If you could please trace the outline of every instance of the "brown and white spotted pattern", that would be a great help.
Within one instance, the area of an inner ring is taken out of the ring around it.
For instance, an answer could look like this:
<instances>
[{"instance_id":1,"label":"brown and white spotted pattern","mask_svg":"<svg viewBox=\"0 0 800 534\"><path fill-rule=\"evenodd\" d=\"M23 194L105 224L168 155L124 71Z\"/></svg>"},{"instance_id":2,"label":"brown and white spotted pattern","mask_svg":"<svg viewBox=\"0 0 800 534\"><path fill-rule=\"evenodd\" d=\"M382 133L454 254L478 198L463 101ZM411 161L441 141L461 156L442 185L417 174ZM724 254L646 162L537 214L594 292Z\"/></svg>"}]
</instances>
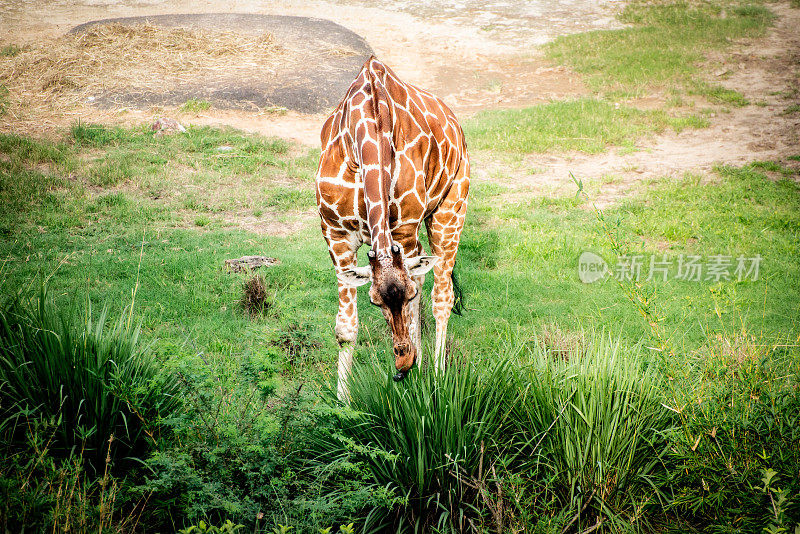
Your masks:
<instances>
[{"instance_id":1,"label":"brown and white spotted pattern","mask_svg":"<svg viewBox=\"0 0 800 534\"><path fill-rule=\"evenodd\" d=\"M335 332L340 347L338 367L338 395L343 400L350 398L347 387L358 329L355 287L371 281L370 301L380 307L392 332L397 380L402 379L421 354L419 295L427 270L434 269L432 304L436 324L435 363L437 370L444 367L446 329L454 301L452 271L466 212L469 183L469 163L463 133L452 111L439 99L430 93L402 81L378 59L371 57L365 64L338 107L326 121L321 132L322 151L316 181L316 194L322 229L337 274L339 301ZM426 256L418 239L419 227L425 221L432 255ZM368 266L357 267L356 253L361 244L370 245Z\"/></svg>"}]
</instances>

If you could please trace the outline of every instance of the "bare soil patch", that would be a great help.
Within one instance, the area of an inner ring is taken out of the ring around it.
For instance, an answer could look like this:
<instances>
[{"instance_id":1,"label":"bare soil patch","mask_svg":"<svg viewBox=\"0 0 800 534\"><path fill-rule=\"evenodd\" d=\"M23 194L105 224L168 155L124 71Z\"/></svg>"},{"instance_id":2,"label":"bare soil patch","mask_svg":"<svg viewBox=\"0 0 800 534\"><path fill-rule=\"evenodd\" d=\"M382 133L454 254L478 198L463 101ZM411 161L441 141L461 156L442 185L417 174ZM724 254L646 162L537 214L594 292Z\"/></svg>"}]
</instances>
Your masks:
<instances>
[{"instance_id":1,"label":"bare soil patch","mask_svg":"<svg viewBox=\"0 0 800 534\"><path fill-rule=\"evenodd\" d=\"M678 133L670 132L640 141L635 150L613 149L604 154L588 155L580 153L562 154L539 154L527 156L516 166L490 161L477 154L473 166L475 179L498 182L515 189L523 197L530 195L560 195L574 193L576 189L570 173L581 179L599 184L598 207L606 206L629 194L633 184L644 179L683 176L686 172L708 177L715 165L743 165L749 162L772 160L800 171L800 162L786 158L800 154L800 112L786 112L800 104L800 19L800 9L794 9L785 4L774 4L769 7L778 15L775 27L762 39L743 41L737 44L732 51L712 57L707 64L709 81L740 92L749 100L750 104L739 108L718 107L710 117L711 127Z\"/></svg>"},{"instance_id":2,"label":"bare soil patch","mask_svg":"<svg viewBox=\"0 0 800 534\"><path fill-rule=\"evenodd\" d=\"M323 17L365 38L374 51L404 79L439 94L461 115L492 107L511 107L531 105L555 98L586 93L577 75L547 63L533 45L535 41L514 32L512 28L527 26L526 32L544 35L542 27L554 27L548 16L526 11L506 25L496 17L513 15L513 9L487 5L485 14L472 10L470 17L450 19L444 11L422 17L411 14L407 6L382 5L376 8L356 2L291 0L267 6L253 0L246 0L236 5L238 12L268 17L284 16ZM212 13L229 9L227 4L217 1L200 6L187 1L110 2L59 0L46 6L32 0L20 0L0 7L0 15L7 24L8 33L0 38L0 44L46 46L77 25L101 17L142 17L165 27L176 11L195 11L206 26L194 25L191 29L220 30L219 17L236 17L240 14ZM335 106L365 58L344 56L341 60L352 60L355 65L344 86L332 89L328 84L331 73L318 69L318 78L297 78L299 86L325 93L330 100L327 109L280 114L268 113L268 106L238 110L220 109L229 106L217 105L196 115L183 114L190 123L214 124L227 123L249 131L287 137L315 147L319 142L319 131L328 111ZM43 112L0 117L0 130L46 135L77 120L118 124L136 123L163 115L176 116L178 105L187 98L157 99L142 93L134 104L119 99L103 109L85 102L67 108L52 106ZM598 7L588 2L579 25L576 13L568 23L573 31L613 24L613 15L621 2L609 1ZM287 44L289 37L309 41L318 38L314 33L292 30L292 36L283 36L276 27L269 27L278 45L290 49L297 46ZM358 48L331 33L330 37L349 49ZM206 99L201 87L194 87L190 96ZM305 65L308 58L304 56L294 65ZM250 111L256 114L251 120L242 111ZM490 24L478 24L485 18L495 20ZM333 57L340 51L327 45ZM247 26L237 22L236 29L247 30Z\"/></svg>"},{"instance_id":3,"label":"bare soil patch","mask_svg":"<svg viewBox=\"0 0 800 534\"><path fill-rule=\"evenodd\" d=\"M477 153L473 155L474 180L500 182L514 189L516 197L574 192L570 172L587 181L600 184L599 205L609 204L628 194L633 184L642 179L691 173L706 174L717 164L742 164L755 160L776 160L797 168L798 163L785 158L800 153L800 113L786 111L799 102L800 11L780 2L769 6L779 17L766 38L734 44L734 49L710 58L707 67L709 81L742 92L751 104L742 108L715 109L710 128L667 133L640 141L635 151L612 149L607 154L589 155L579 153L531 155L511 164ZM485 109L525 106L588 93L579 76L562 67L551 66L535 49L536 38L524 28L537 13L504 13L517 8L500 3L486 7L470 4L476 11L469 17L447 17L445 11L416 17L411 0L401 5L365 4L359 0L301 2L291 0L267 7L249 0L237 5L238 10L275 15L296 15L327 18L363 36L373 49L407 81L426 87L443 97L461 117ZM219 125L228 124L245 130L290 138L309 146L319 146L319 130L327 113L275 113L263 108L250 111L213 109L196 112L182 112L168 106L149 106L102 109L84 104L65 110L54 110L48 114L0 119L0 130L42 131L62 127L79 118L97 122L134 123L167 113L186 123ZM25 0L8 8L9 34L2 40L22 44L41 39L52 39L81 21L97 17L98 11L94 5L64 0L47 7ZM151 16L198 8L183 0L172 3L155 0L148 4L120 2L105 6L104 16ZM613 15L623 3L605 2L575 24L575 31L616 26ZM662 98L652 102L636 101L633 105L662 107ZM199 10L220 11L222 3L212 2ZM331 108L344 93L330 90ZM574 31L549 21L559 34Z\"/></svg>"}]
</instances>

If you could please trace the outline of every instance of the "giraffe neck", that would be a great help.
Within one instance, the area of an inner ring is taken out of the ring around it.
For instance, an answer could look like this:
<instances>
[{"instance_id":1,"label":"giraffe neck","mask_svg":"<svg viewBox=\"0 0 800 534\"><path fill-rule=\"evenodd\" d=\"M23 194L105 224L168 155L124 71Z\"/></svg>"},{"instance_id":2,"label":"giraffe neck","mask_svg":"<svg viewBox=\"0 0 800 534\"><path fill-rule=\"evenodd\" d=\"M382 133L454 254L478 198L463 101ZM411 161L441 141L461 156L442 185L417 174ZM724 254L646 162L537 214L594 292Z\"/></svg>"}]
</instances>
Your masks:
<instances>
[{"instance_id":1,"label":"giraffe neck","mask_svg":"<svg viewBox=\"0 0 800 534\"><path fill-rule=\"evenodd\" d=\"M389 197L392 173L391 165L392 159L392 115L388 96L381 80L381 64L373 57L368 63L364 89L367 94L363 107L362 118L365 122L366 137L372 142L368 144L361 143L361 162L364 175L365 201L368 212L368 221L372 246L380 259L391 257L390 248L393 243L389 221Z\"/></svg>"}]
</instances>

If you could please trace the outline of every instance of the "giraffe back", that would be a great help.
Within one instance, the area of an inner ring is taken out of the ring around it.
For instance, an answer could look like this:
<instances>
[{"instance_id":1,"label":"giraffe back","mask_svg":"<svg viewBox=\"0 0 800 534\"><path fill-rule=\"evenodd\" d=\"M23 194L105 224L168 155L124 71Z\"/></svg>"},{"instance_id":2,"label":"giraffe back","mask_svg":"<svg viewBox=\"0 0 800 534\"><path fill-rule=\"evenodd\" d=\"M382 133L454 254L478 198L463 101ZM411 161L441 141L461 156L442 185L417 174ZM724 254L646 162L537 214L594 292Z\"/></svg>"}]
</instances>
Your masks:
<instances>
[{"instance_id":1,"label":"giraffe back","mask_svg":"<svg viewBox=\"0 0 800 534\"><path fill-rule=\"evenodd\" d=\"M317 177L317 199L324 232L347 233L360 242L371 243L378 252L389 247L393 238L399 241L415 236L420 223L436 209L448 191L461 166L468 164L463 133L452 111L438 98L427 91L401 81L386 65L373 57L367 61L338 106L324 124L321 135L322 151Z\"/></svg>"}]
</instances>

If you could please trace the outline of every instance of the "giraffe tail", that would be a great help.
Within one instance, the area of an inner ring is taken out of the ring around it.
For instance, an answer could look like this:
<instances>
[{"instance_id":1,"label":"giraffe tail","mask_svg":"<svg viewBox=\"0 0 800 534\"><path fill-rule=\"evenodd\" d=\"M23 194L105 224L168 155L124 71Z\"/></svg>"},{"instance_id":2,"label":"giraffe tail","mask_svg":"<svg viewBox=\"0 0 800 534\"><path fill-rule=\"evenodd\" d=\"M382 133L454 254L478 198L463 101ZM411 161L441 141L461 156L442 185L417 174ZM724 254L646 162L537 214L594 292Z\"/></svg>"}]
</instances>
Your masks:
<instances>
[{"instance_id":1,"label":"giraffe tail","mask_svg":"<svg viewBox=\"0 0 800 534\"><path fill-rule=\"evenodd\" d=\"M462 317L463 311L466 309L464 305L464 293L463 289L458 281L455 266L451 275L453 285L454 299L454 304L451 312Z\"/></svg>"}]
</instances>

